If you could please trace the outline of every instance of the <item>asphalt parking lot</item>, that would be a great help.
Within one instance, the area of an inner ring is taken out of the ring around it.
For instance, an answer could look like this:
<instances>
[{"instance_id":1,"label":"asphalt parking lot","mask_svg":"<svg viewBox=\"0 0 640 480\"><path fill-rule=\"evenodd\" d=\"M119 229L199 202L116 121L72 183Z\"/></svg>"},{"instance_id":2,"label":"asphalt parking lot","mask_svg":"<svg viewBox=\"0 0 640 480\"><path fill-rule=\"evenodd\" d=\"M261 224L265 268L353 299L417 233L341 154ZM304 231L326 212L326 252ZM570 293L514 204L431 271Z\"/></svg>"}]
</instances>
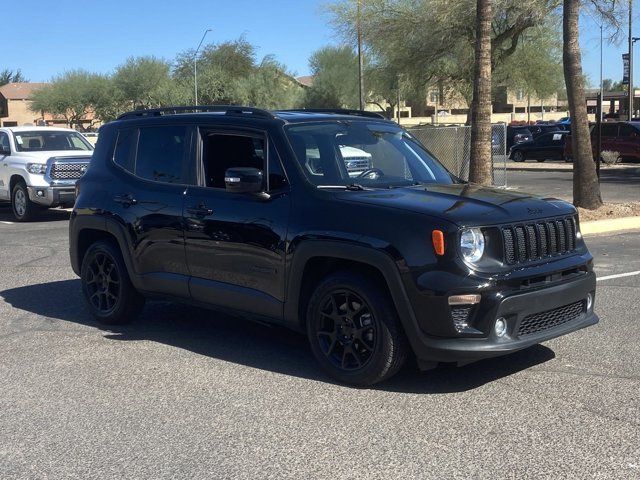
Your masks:
<instances>
[{"instance_id":1,"label":"asphalt parking lot","mask_svg":"<svg viewBox=\"0 0 640 480\"><path fill-rule=\"evenodd\" d=\"M67 211L52 211L35 223L13 224L7 207L0 207L0 478L28 478L530 478L640 478L640 327L637 304L640 297L640 275L612 276L640 271L640 232L588 238L599 277L596 307L601 324L507 357L485 361L462 368L444 367L421 373L408 365L397 377L372 389L360 390L333 384L319 372L303 338L293 333L202 310L160 302L149 302L141 319L129 326L107 330L97 325L82 306L79 282L68 265Z\"/></svg>"}]
</instances>

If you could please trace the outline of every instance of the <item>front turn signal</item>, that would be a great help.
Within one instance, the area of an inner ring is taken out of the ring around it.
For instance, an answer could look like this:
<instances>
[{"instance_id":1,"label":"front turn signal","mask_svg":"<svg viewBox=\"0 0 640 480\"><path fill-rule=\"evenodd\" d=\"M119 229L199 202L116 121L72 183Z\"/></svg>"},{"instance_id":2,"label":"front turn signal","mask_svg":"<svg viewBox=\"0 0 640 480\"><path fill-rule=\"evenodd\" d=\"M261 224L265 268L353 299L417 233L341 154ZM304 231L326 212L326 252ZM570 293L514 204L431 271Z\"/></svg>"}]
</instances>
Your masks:
<instances>
[{"instance_id":1,"label":"front turn signal","mask_svg":"<svg viewBox=\"0 0 640 480\"><path fill-rule=\"evenodd\" d=\"M439 256L443 256L445 253L445 248L444 235L441 230L433 230L432 235L432 241L435 253Z\"/></svg>"}]
</instances>

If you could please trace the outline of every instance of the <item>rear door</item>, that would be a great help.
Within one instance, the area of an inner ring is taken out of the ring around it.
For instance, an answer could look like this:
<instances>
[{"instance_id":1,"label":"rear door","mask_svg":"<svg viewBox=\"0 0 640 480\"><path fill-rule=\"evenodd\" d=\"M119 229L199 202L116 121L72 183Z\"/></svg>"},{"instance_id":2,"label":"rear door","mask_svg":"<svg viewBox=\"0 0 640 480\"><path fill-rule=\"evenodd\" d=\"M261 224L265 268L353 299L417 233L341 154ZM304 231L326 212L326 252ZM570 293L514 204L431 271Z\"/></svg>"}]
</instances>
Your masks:
<instances>
[{"instance_id":1,"label":"rear door","mask_svg":"<svg viewBox=\"0 0 640 480\"><path fill-rule=\"evenodd\" d=\"M135 271L147 291L189 298L188 285L189 275L186 262L182 218L184 196L187 186L195 180L195 164L192 144L193 126L173 125L148 125L119 130L113 160L120 167L115 184L107 190L112 194L112 211L115 217L123 226L130 244Z\"/></svg>"},{"instance_id":2,"label":"rear door","mask_svg":"<svg viewBox=\"0 0 640 480\"><path fill-rule=\"evenodd\" d=\"M619 132L617 141L618 147L618 151L623 158L627 158L640 159L640 133L632 124L620 124Z\"/></svg>"},{"instance_id":3,"label":"rear door","mask_svg":"<svg viewBox=\"0 0 640 480\"><path fill-rule=\"evenodd\" d=\"M198 136L199 166L199 185L187 188L184 208L186 255L191 276L190 289L192 298L197 301L276 318L281 318L284 298L284 253L290 206L289 186L277 152L265 131L238 129L201 127ZM225 190L225 170L233 167L251 167L263 170L265 181L263 194L232 193Z\"/></svg>"},{"instance_id":4,"label":"rear door","mask_svg":"<svg viewBox=\"0 0 640 480\"><path fill-rule=\"evenodd\" d=\"M8 156L0 153L0 199L8 200L10 197L9 187L8 168ZM9 137L7 133L0 131L0 146L6 149L10 149Z\"/></svg>"}]
</instances>

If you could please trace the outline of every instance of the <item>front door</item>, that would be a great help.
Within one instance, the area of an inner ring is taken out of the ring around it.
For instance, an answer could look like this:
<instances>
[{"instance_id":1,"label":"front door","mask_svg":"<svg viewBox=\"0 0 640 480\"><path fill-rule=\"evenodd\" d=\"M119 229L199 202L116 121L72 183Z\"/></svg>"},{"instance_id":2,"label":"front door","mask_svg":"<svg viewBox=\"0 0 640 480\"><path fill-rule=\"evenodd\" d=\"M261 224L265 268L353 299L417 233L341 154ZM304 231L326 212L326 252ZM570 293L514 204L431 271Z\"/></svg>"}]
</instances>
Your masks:
<instances>
[{"instance_id":1,"label":"front door","mask_svg":"<svg viewBox=\"0 0 640 480\"><path fill-rule=\"evenodd\" d=\"M275 318L281 317L284 297L284 252L290 205L289 188L277 153L264 132L209 129L201 128L199 138L201 160L199 185L187 189L184 206L186 257L191 276L190 291L194 300ZM225 170L233 167L253 167L264 171L265 182L263 194L232 193L225 190Z\"/></svg>"},{"instance_id":2,"label":"front door","mask_svg":"<svg viewBox=\"0 0 640 480\"><path fill-rule=\"evenodd\" d=\"M8 170L8 164L9 156L0 153L0 200L6 200L10 199L9 185ZM10 149L9 138L8 134L5 132L0 132L0 147L9 150Z\"/></svg>"}]
</instances>

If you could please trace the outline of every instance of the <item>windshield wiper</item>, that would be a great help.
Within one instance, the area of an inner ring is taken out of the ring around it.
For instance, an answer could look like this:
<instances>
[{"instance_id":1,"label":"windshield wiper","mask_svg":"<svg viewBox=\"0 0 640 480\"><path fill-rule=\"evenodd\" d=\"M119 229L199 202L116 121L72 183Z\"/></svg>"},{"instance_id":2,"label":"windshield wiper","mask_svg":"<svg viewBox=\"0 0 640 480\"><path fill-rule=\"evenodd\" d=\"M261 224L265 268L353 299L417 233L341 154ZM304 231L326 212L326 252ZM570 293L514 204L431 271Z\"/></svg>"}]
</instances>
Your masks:
<instances>
[{"instance_id":1,"label":"windshield wiper","mask_svg":"<svg viewBox=\"0 0 640 480\"><path fill-rule=\"evenodd\" d=\"M320 189L340 189L344 190L357 191L368 190L368 189L361 185L356 183L351 183L353 184L345 185L318 185L317 188Z\"/></svg>"}]
</instances>

